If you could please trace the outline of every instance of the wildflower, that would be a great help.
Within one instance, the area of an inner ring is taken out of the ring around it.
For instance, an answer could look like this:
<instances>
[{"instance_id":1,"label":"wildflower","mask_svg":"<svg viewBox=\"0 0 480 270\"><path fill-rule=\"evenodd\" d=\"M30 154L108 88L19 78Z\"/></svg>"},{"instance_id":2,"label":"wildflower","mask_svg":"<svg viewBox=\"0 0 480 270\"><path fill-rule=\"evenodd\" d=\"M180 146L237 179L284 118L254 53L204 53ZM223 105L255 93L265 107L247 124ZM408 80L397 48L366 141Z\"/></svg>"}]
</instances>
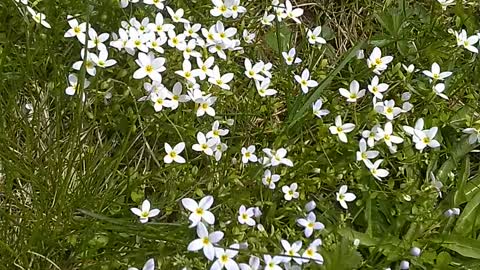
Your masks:
<instances>
[{"instance_id":1,"label":"wildflower","mask_svg":"<svg viewBox=\"0 0 480 270\"><path fill-rule=\"evenodd\" d=\"M338 135L339 139L343 142L347 144L348 140L346 133L352 132L355 127L355 124L349 123L343 124L340 115L338 115L335 119L335 126L330 126L329 129L332 135Z\"/></svg>"},{"instance_id":2,"label":"wildflower","mask_svg":"<svg viewBox=\"0 0 480 270\"><path fill-rule=\"evenodd\" d=\"M255 84L258 94L262 97L275 95L277 92L277 90L269 88L270 84L270 79L265 77L263 81L255 81Z\"/></svg>"},{"instance_id":3,"label":"wildflower","mask_svg":"<svg viewBox=\"0 0 480 270\"><path fill-rule=\"evenodd\" d=\"M221 159L222 155L228 148L228 146L224 143L219 142L221 143L217 143L214 148L214 157L217 162Z\"/></svg>"},{"instance_id":4,"label":"wildflower","mask_svg":"<svg viewBox=\"0 0 480 270\"><path fill-rule=\"evenodd\" d=\"M296 191L298 187L297 183L293 183L289 186L286 185L282 187L282 191L284 194L284 199L288 201L292 200L292 198L296 198L295 199L299 197L299 192Z\"/></svg>"},{"instance_id":5,"label":"wildflower","mask_svg":"<svg viewBox=\"0 0 480 270\"><path fill-rule=\"evenodd\" d=\"M276 185L274 184L280 180L280 175L276 174L274 174L272 175L271 171L267 169L268 170L265 170L262 180L262 183L270 189L275 189Z\"/></svg>"},{"instance_id":6,"label":"wildflower","mask_svg":"<svg viewBox=\"0 0 480 270\"><path fill-rule=\"evenodd\" d=\"M384 129L380 128L380 126L377 130L376 135L376 140L379 140L383 139L386 145L390 147L390 149L393 145L391 144L399 144L403 142L403 138L393 135L393 126L391 122L387 122L385 125Z\"/></svg>"},{"instance_id":7,"label":"wildflower","mask_svg":"<svg viewBox=\"0 0 480 270\"><path fill-rule=\"evenodd\" d=\"M231 13L231 17L234 19L236 19L237 18L239 14L245 13L247 11L245 7L241 6L240 5L240 0L226 0L226 4Z\"/></svg>"},{"instance_id":8,"label":"wildflower","mask_svg":"<svg viewBox=\"0 0 480 270\"><path fill-rule=\"evenodd\" d=\"M405 70L407 73L413 73L415 70L416 72L415 67L413 64L411 64L407 67L406 65L402 64L402 66Z\"/></svg>"},{"instance_id":9,"label":"wildflower","mask_svg":"<svg viewBox=\"0 0 480 270\"><path fill-rule=\"evenodd\" d=\"M188 23L188 20L187 20L183 18L184 12L185 11L181 8L175 11L169 7L167 5L167 11L169 14L173 22L178 23Z\"/></svg>"},{"instance_id":10,"label":"wildflower","mask_svg":"<svg viewBox=\"0 0 480 270\"><path fill-rule=\"evenodd\" d=\"M283 261L283 257L276 256L272 258L270 255L264 255L264 259L265 265L264 270L282 270L282 269L278 264L282 263Z\"/></svg>"},{"instance_id":11,"label":"wildflower","mask_svg":"<svg viewBox=\"0 0 480 270\"><path fill-rule=\"evenodd\" d=\"M347 98L347 102L356 102L357 100L365 95L365 89L359 90L360 87L359 84L356 80L353 80L350 84L350 91L347 90L343 88L340 88L339 91L341 95Z\"/></svg>"},{"instance_id":12,"label":"wildflower","mask_svg":"<svg viewBox=\"0 0 480 270\"><path fill-rule=\"evenodd\" d=\"M244 73L247 77L248 78L253 79L259 81L266 79L262 76L258 74L262 71L261 70L262 66L261 63L256 63L256 64L252 66L252 64L250 60L249 59L245 59L244 63L245 67L245 71Z\"/></svg>"},{"instance_id":13,"label":"wildflower","mask_svg":"<svg viewBox=\"0 0 480 270\"><path fill-rule=\"evenodd\" d=\"M224 233L220 231L216 231L209 234L206 226L202 223L198 223L197 230L197 235L199 238L194 240L188 245L187 250L192 251L197 251L202 249L205 256L208 260L212 261L215 256L215 249L213 245L217 243L223 239Z\"/></svg>"},{"instance_id":14,"label":"wildflower","mask_svg":"<svg viewBox=\"0 0 480 270\"><path fill-rule=\"evenodd\" d=\"M246 164L246 163L251 162L257 162L257 156L254 154L256 149L254 145L251 145L247 147L249 148L242 147L241 151L242 155L242 162Z\"/></svg>"},{"instance_id":15,"label":"wildflower","mask_svg":"<svg viewBox=\"0 0 480 270\"><path fill-rule=\"evenodd\" d=\"M313 234L314 230L322 230L326 227L321 222L317 222L316 219L316 215L312 212L311 212L305 217L307 218L303 218L297 219L297 223L300 225L305 228L304 233L307 238L311 236Z\"/></svg>"},{"instance_id":16,"label":"wildflower","mask_svg":"<svg viewBox=\"0 0 480 270\"><path fill-rule=\"evenodd\" d=\"M316 208L316 204L315 201L311 200L313 201L308 202L305 206L305 210L306 212L310 212L314 210Z\"/></svg>"},{"instance_id":17,"label":"wildflower","mask_svg":"<svg viewBox=\"0 0 480 270\"><path fill-rule=\"evenodd\" d=\"M137 49L147 54L149 50L146 44L149 40L148 36L141 33L136 29L132 26L129 30L129 39L125 45L125 47L131 50L133 50Z\"/></svg>"},{"instance_id":18,"label":"wildflower","mask_svg":"<svg viewBox=\"0 0 480 270\"><path fill-rule=\"evenodd\" d=\"M375 150L373 150L367 151L367 145L366 140L362 138L359 142L359 151L356 152L356 160L358 161L362 160L365 164L370 163L371 163L370 159L372 159L376 158L379 154L379 152Z\"/></svg>"},{"instance_id":19,"label":"wildflower","mask_svg":"<svg viewBox=\"0 0 480 270\"><path fill-rule=\"evenodd\" d=\"M212 73L209 79L208 80L210 83L216 85L225 90L229 90L231 89L229 85L227 84L234 78L233 73L229 73L222 75L220 73L218 66L215 66L212 71Z\"/></svg>"},{"instance_id":20,"label":"wildflower","mask_svg":"<svg viewBox=\"0 0 480 270\"><path fill-rule=\"evenodd\" d=\"M452 75L452 72L446 71L448 72L440 72L440 67L437 63L433 63L432 66L431 71L427 70L425 70L424 69L423 74L429 77L434 80L443 80L448 77Z\"/></svg>"},{"instance_id":21,"label":"wildflower","mask_svg":"<svg viewBox=\"0 0 480 270\"><path fill-rule=\"evenodd\" d=\"M155 266L154 259L149 259L145 264L142 269L143 270L154 270ZM129 270L139 270L138 268L132 267L130 268L127 269ZM129 0L124 0L127 1Z\"/></svg>"},{"instance_id":22,"label":"wildflower","mask_svg":"<svg viewBox=\"0 0 480 270\"><path fill-rule=\"evenodd\" d=\"M164 33L168 33L171 30L173 30L175 26L171 24L166 24L165 25L163 16L159 11L156 15L154 23L149 23L147 26L148 29L158 35L160 39L165 40L167 39L167 35Z\"/></svg>"},{"instance_id":23,"label":"wildflower","mask_svg":"<svg viewBox=\"0 0 480 270\"><path fill-rule=\"evenodd\" d=\"M103 68L107 68L112 66L116 64L117 62L117 61L112 59L108 59L108 51L106 50L100 50L99 55L93 54L91 56L92 60L95 64L97 66Z\"/></svg>"},{"instance_id":24,"label":"wildflower","mask_svg":"<svg viewBox=\"0 0 480 270\"><path fill-rule=\"evenodd\" d=\"M183 51L183 55L184 59L190 59L190 56L197 58L201 57L201 55L199 52L195 51L195 48L197 44L197 41L194 39L190 39L186 44L186 46Z\"/></svg>"},{"instance_id":25,"label":"wildflower","mask_svg":"<svg viewBox=\"0 0 480 270\"><path fill-rule=\"evenodd\" d=\"M197 134L197 141L198 143L193 145L192 148L194 150L199 152L203 152L208 155L211 156L213 155L213 150L210 148L216 144L216 140L212 138L208 139L208 142L204 134L205 133L199 132Z\"/></svg>"},{"instance_id":26,"label":"wildflower","mask_svg":"<svg viewBox=\"0 0 480 270\"><path fill-rule=\"evenodd\" d=\"M293 9L291 2L288 0L286 0L285 3L285 11L286 17L287 17L293 20L298 24L299 24L302 22L297 18L303 15L303 9L299 8L297 8Z\"/></svg>"},{"instance_id":27,"label":"wildflower","mask_svg":"<svg viewBox=\"0 0 480 270\"><path fill-rule=\"evenodd\" d=\"M371 81L370 85L368 85L368 89L377 99L381 100L383 99L383 95L382 93L388 90L389 86L388 84L383 83L379 84L379 80L378 76L374 76L372 80Z\"/></svg>"},{"instance_id":28,"label":"wildflower","mask_svg":"<svg viewBox=\"0 0 480 270\"><path fill-rule=\"evenodd\" d=\"M194 100L195 102L199 104L196 114L198 118L202 116L206 113L211 116L215 116L215 111L211 106L215 103L216 99L216 97L204 97L206 98L202 98Z\"/></svg>"},{"instance_id":29,"label":"wildflower","mask_svg":"<svg viewBox=\"0 0 480 270\"><path fill-rule=\"evenodd\" d=\"M172 101L167 99L167 95L166 91L160 91L157 93L151 93L150 98L151 101L153 102L154 108L155 111L158 112L162 111L164 107L168 107L167 108L172 106Z\"/></svg>"},{"instance_id":30,"label":"wildflower","mask_svg":"<svg viewBox=\"0 0 480 270\"><path fill-rule=\"evenodd\" d=\"M148 5L153 5L159 9L162 10L164 9L164 0L144 0L143 2Z\"/></svg>"},{"instance_id":31,"label":"wildflower","mask_svg":"<svg viewBox=\"0 0 480 270\"><path fill-rule=\"evenodd\" d=\"M38 13L29 6L27 6L27 10L31 15L33 19L35 22L40 24L46 28L50 29L51 28L50 24L46 21L46 17L45 14L41 13Z\"/></svg>"},{"instance_id":32,"label":"wildflower","mask_svg":"<svg viewBox=\"0 0 480 270\"><path fill-rule=\"evenodd\" d=\"M80 70L84 63L85 61L85 67L86 71L89 75L94 76L96 75L96 66L94 62L92 56L94 54L87 51L87 54L85 58L85 50L81 50L81 56L82 60L80 61L75 62L72 66L72 68L76 70Z\"/></svg>"},{"instance_id":33,"label":"wildflower","mask_svg":"<svg viewBox=\"0 0 480 270\"><path fill-rule=\"evenodd\" d=\"M77 37L78 41L85 42L86 36L85 34L86 30L86 23L84 22L80 24L79 24L77 20L70 15L67 16L68 23L71 28L64 34L64 37Z\"/></svg>"},{"instance_id":34,"label":"wildflower","mask_svg":"<svg viewBox=\"0 0 480 270\"><path fill-rule=\"evenodd\" d=\"M246 224L249 226L255 226L256 222L255 221L252 217L254 216L254 209L255 208L251 207L247 209L246 208L244 205L241 205L239 209L238 222L241 224Z\"/></svg>"},{"instance_id":35,"label":"wildflower","mask_svg":"<svg viewBox=\"0 0 480 270\"><path fill-rule=\"evenodd\" d=\"M389 63L393 60L393 56L386 56L382 57L381 54L381 50L377 47L375 47L372 52L372 53L368 59L367 58L367 63L368 67L372 69L373 67L373 72L380 76L381 72L387 69Z\"/></svg>"},{"instance_id":36,"label":"wildflower","mask_svg":"<svg viewBox=\"0 0 480 270\"><path fill-rule=\"evenodd\" d=\"M243 40L248 44L254 43L253 42L255 38L256 36L256 34L254 33L247 32L249 31L245 29L242 34Z\"/></svg>"},{"instance_id":37,"label":"wildflower","mask_svg":"<svg viewBox=\"0 0 480 270\"><path fill-rule=\"evenodd\" d=\"M166 69L164 66L165 58L160 57L156 59L153 53L146 54L140 52L136 61L137 64L140 68L135 71L133 75L133 79L141 79L147 76L151 79L155 81L162 81L162 77L160 73Z\"/></svg>"},{"instance_id":38,"label":"wildflower","mask_svg":"<svg viewBox=\"0 0 480 270\"><path fill-rule=\"evenodd\" d=\"M261 20L260 19L261 24L268 26L271 26L272 25L272 21L275 19L275 15L271 14L267 14L267 12L265 12L265 13Z\"/></svg>"},{"instance_id":39,"label":"wildflower","mask_svg":"<svg viewBox=\"0 0 480 270\"><path fill-rule=\"evenodd\" d=\"M204 80L206 77L207 76L212 77L213 75L213 70L209 68L214 64L214 57L211 56L204 61L200 58L201 57L196 58L197 65L198 67L199 68L194 71L197 73L200 80Z\"/></svg>"},{"instance_id":40,"label":"wildflower","mask_svg":"<svg viewBox=\"0 0 480 270\"><path fill-rule=\"evenodd\" d=\"M212 0L213 5L214 3L214 8L210 10L210 14L215 17L222 16L226 18L228 18L232 16L232 12L226 5L223 0Z\"/></svg>"},{"instance_id":41,"label":"wildflower","mask_svg":"<svg viewBox=\"0 0 480 270\"><path fill-rule=\"evenodd\" d=\"M302 242L301 241L297 241L292 244L291 244L287 241L283 239L282 238L281 242L283 249L284 247L284 252L283 254L288 256L286 256L282 257L284 263L288 263L292 260L292 257L297 257L293 259L297 263L302 265L303 261L300 257L300 256L299 252L302 246Z\"/></svg>"},{"instance_id":42,"label":"wildflower","mask_svg":"<svg viewBox=\"0 0 480 270\"><path fill-rule=\"evenodd\" d=\"M243 270L259 270L260 268L260 260L259 258L255 256L251 256L249 260L249 261L248 265L244 263L239 264L240 269Z\"/></svg>"},{"instance_id":43,"label":"wildflower","mask_svg":"<svg viewBox=\"0 0 480 270\"><path fill-rule=\"evenodd\" d=\"M186 95L182 95L182 85L180 82L176 82L178 83L175 83L171 92L165 89L164 91L165 91L168 98L170 98L170 108L173 110L177 109L179 105L180 102L185 102L189 101L189 97Z\"/></svg>"},{"instance_id":44,"label":"wildflower","mask_svg":"<svg viewBox=\"0 0 480 270\"><path fill-rule=\"evenodd\" d=\"M413 137L413 142L415 142L415 145L416 149L421 150L428 146L432 148L436 148L440 147L440 145L438 141L434 139L435 136L438 130L438 128L436 127L432 127L431 129L420 131L422 130L414 130L415 135Z\"/></svg>"},{"instance_id":45,"label":"wildflower","mask_svg":"<svg viewBox=\"0 0 480 270\"><path fill-rule=\"evenodd\" d=\"M388 120L392 120L399 115L402 111L399 107L395 107L395 101L393 100L388 100L383 102L380 102L376 103L374 107L375 111L385 116Z\"/></svg>"},{"instance_id":46,"label":"wildflower","mask_svg":"<svg viewBox=\"0 0 480 270\"><path fill-rule=\"evenodd\" d=\"M313 112L313 114L319 118L323 118L322 117L329 114L330 112L330 111L325 109L321 109L323 104L322 100L320 99L319 99L314 103L312 104Z\"/></svg>"},{"instance_id":47,"label":"wildflower","mask_svg":"<svg viewBox=\"0 0 480 270\"><path fill-rule=\"evenodd\" d=\"M410 249L410 253L412 256L419 257L421 253L421 249L417 247L413 247Z\"/></svg>"},{"instance_id":48,"label":"wildflower","mask_svg":"<svg viewBox=\"0 0 480 270\"><path fill-rule=\"evenodd\" d=\"M315 80L311 80L310 78L310 74L308 69L306 69L302 71L301 77L297 75L294 76L295 79L301 86L302 91L306 94L310 88L318 86L318 84Z\"/></svg>"},{"instance_id":49,"label":"wildflower","mask_svg":"<svg viewBox=\"0 0 480 270\"><path fill-rule=\"evenodd\" d=\"M323 264L324 260L322 256L317 252L317 247L322 244L322 241L320 239L316 239L316 240L312 242L302 255L302 257L309 260L313 260L316 264Z\"/></svg>"},{"instance_id":50,"label":"wildflower","mask_svg":"<svg viewBox=\"0 0 480 270\"><path fill-rule=\"evenodd\" d=\"M455 0L437 0L440 4L441 5L443 10L446 10L448 6L455 5Z\"/></svg>"},{"instance_id":51,"label":"wildflower","mask_svg":"<svg viewBox=\"0 0 480 270\"><path fill-rule=\"evenodd\" d=\"M185 148L185 144L186 143L182 142L175 145L173 149L172 148L168 143L165 143L165 150L167 154L168 155L164 156L164 162L167 163L172 163L172 161L174 161L178 163L185 163L185 159L179 155L184 149Z\"/></svg>"},{"instance_id":52,"label":"wildflower","mask_svg":"<svg viewBox=\"0 0 480 270\"><path fill-rule=\"evenodd\" d=\"M374 162L375 163L366 164L373 176L377 179L381 181L382 179L383 178L389 175L389 173L387 170L383 169L379 169L380 164L383 162L383 159L380 159Z\"/></svg>"},{"instance_id":53,"label":"wildflower","mask_svg":"<svg viewBox=\"0 0 480 270\"><path fill-rule=\"evenodd\" d=\"M287 150L283 148L279 148L278 150L274 150L267 148L263 149L263 151L268 157L270 162L271 167L272 166L277 166L281 164L283 164L290 167L293 167L293 164L291 160L286 158L287 152Z\"/></svg>"},{"instance_id":54,"label":"wildflower","mask_svg":"<svg viewBox=\"0 0 480 270\"><path fill-rule=\"evenodd\" d=\"M347 193L347 189L348 189L347 185L342 185L339 190L340 191L336 193L336 199L344 209L348 209L348 206L346 202L351 202L355 200L356 199L356 195L352 193Z\"/></svg>"},{"instance_id":55,"label":"wildflower","mask_svg":"<svg viewBox=\"0 0 480 270\"><path fill-rule=\"evenodd\" d=\"M302 61L300 58L296 57L296 52L295 48L291 48L288 52L282 52L282 55L285 60L285 61L287 65L298 64L302 62Z\"/></svg>"},{"instance_id":56,"label":"wildflower","mask_svg":"<svg viewBox=\"0 0 480 270\"><path fill-rule=\"evenodd\" d=\"M220 141L220 137L223 136L227 135L229 132L229 130L227 129L220 129L219 126L220 125L219 121L214 121L214 122L212 125L212 130L210 131L206 134L206 138L210 138L214 139L216 143L219 143Z\"/></svg>"},{"instance_id":57,"label":"wildflower","mask_svg":"<svg viewBox=\"0 0 480 270\"><path fill-rule=\"evenodd\" d=\"M137 3L140 1L138 0L120 0L120 5L122 8L126 8L130 2L133 3Z\"/></svg>"},{"instance_id":58,"label":"wildflower","mask_svg":"<svg viewBox=\"0 0 480 270\"><path fill-rule=\"evenodd\" d=\"M410 264L409 261L404 260L402 261L401 261L400 265L400 269L402 270L406 270L410 268Z\"/></svg>"},{"instance_id":59,"label":"wildflower","mask_svg":"<svg viewBox=\"0 0 480 270\"><path fill-rule=\"evenodd\" d=\"M366 139L367 139L367 145L370 147L374 147L375 142L375 138L377 130L379 126L380 125L376 125L371 129L373 130L366 130L362 131L362 137Z\"/></svg>"},{"instance_id":60,"label":"wildflower","mask_svg":"<svg viewBox=\"0 0 480 270\"><path fill-rule=\"evenodd\" d=\"M167 43L170 47L175 48L180 51L184 51L185 50L187 45L185 39L185 35L183 34L179 34L177 35L174 30L170 30L167 32L169 38Z\"/></svg>"},{"instance_id":61,"label":"wildflower","mask_svg":"<svg viewBox=\"0 0 480 270\"><path fill-rule=\"evenodd\" d=\"M157 216L160 212L160 210L158 209L150 209L150 203L148 200L144 200L142 204L141 209L135 208L130 208L131 212L140 217L140 221L141 223L145 223L148 222L148 219Z\"/></svg>"},{"instance_id":62,"label":"wildflower","mask_svg":"<svg viewBox=\"0 0 480 270\"><path fill-rule=\"evenodd\" d=\"M206 196L201 199L199 203L194 200L190 198L186 198L182 199L182 204L185 208L191 212L189 219L192 223L190 227L194 227L198 225L202 220L209 224L213 225L215 222L215 217L209 210L212 205L214 200L212 196Z\"/></svg>"},{"instance_id":63,"label":"wildflower","mask_svg":"<svg viewBox=\"0 0 480 270\"><path fill-rule=\"evenodd\" d=\"M104 43L109 38L109 34L107 33L103 33L99 35L97 33L94 28L89 28L88 33L89 39L87 42L87 48L89 49L96 48L100 51L106 51L107 49ZM85 40L78 40L83 44L84 44Z\"/></svg>"},{"instance_id":64,"label":"wildflower","mask_svg":"<svg viewBox=\"0 0 480 270\"><path fill-rule=\"evenodd\" d=\"M470 134L468 138L469 145L470 144L475 144L476 142L480 143L480 127L479 129L471 128L466 128L461 131L466 134Z\"/></svg>"},{"instance_id":65,"label":"wildflower","mask_svg":"<svg viewBox=\"0 0 480 270\"><path fill-rule=\"evenodd\" d=\"M445 84L441 83L434 85L433 88L434 93L444 99L448 100L448 96L447 96L444 94L443 93L445 89Z\"/></svg>"},{"instance_id":66,"label":"wildflower","mask_svg":"<svg viewBox=\"0 0 480 270\"><path fill-rule=\"evenodd\" d=\"M443 183L441 181L437 180L433 172L430 172L431 181L430 183L433 188L435 188L440 198L442 198L442 194L441 190L443 187Z\"/></svg>"},{"instance_id":67,"label":"wildflower","mask_svg":"<svg viewBox=\"0 0 480 270\"><path fill-rule=\"evenodd\" d=\"M465 30L462 30L460 34L457 35L457 44L460 46L462 46L468 50L475 53L478 53L478 51L477 47L473 46L474 45L479 41L479 36L475 35L468 37L467 38L467 34Z\"/></svg>"},{"instance_id":68,"label":"wildflower","mask_svg":"<svg viewBox=\"0 0 480 270\"><path fill-rule=\"evenodd\" d=\"M318 26L312 31L309 29L308 28L307 34L308 42L313 45L317 43L320 44L326 44L326 40L320 36L322 28L320 27L322 26Z\"/></svg>"},{"instance_id":69,"label":"wildflower","mask_svg":"<svg viewBox=\"0 0 480 270\"><path fill-rule=\"evenodd\" d=\"M421 118L417 120L414 127L406 126L404 126L402 127L405 132L410 135L413 136L415 135L415 130L420 131L422 131L424 126L424 122L423 118Z\"/></svg>"},{"instance_id":70,"label":"wildflower","mask_svg":"<svg viewBox=\"0 0 480 270\"><path fill-rule=\"evenodd\" d=\"M66 94L71 96L75 94L78 89L79 85L78 82L78 78L76 74L70 74L68 77L68 79L70 86L65 89L65 92ZM89 81L85 79L83 85L84 89L88 87L90 84L90 82Z\"/></svg>"},{"instance_id":71,"label":"wildflower","mask_svg":"<svg viewBox=\"0 0 480 270\"><path fill-rule=\"evenodd\" d=\"M238 254L238 250L218 248L215 248L215 255L217 259L213 264L210 269L211 270L220 270L224 268L228 270L238 270L239 268L238 264L237 263L233 258Z\"/></svg>"},{"instance_id":72,"label":"wildflower","mask_svg":"<svg viewBox=\"0 0 480 270\"><path fill-rule=\"evenodd\" d=\"M185 59L183 62L182 66L182 70L176 71L174 73L184 78L188 81L193 82L195 82L195 77L199 76L199 74L198 70L192 70L191 64L189 60Z\"/></svg>"},{"instance_id":73,"label":"wildflower","mask_svg":"<svg viewBox=\"0 0 480 270\"><path fill-rule=\"evenodd\" d=\"M271 64L273 63L267 62L269 63L265 63L262 61L258 62L262 64L262 72L266 77L271 78L272 78L272 75L270 71L273 65Z\"/></svg>"}]
</instances>

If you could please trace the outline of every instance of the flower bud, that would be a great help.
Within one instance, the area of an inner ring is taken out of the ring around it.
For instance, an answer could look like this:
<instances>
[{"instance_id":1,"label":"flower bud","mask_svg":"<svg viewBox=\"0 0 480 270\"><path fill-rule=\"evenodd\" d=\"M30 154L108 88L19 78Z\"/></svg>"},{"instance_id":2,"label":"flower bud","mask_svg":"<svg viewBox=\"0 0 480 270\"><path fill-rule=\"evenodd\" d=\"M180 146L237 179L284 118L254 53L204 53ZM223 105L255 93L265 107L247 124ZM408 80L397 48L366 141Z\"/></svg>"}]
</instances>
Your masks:
<instances>
[{"instance_id":1,"label":"flower bud","mask_svg":"<svg viewBox=\"0 0 480 270\"><path fill-rule=\"evenodd\" d=\"M401 261L400 265L400 269L405 270L409 269L409 262L405 260L403 261Z\"/></svg>"},{"instance_id":2,"label":"flower bud","mask_svg":"<svg viewBox=\"0 0 480 270\"><path fill-rule=\"evenodd\" d=\"M364 57L364 50L358 50L356 53L356 58L359 59L364 59L365 55Z\"/></svg>"},{"instance_id":3,"label":"flower bud","mask_svg":"<svg viewBox=\"0 0 480 270\"><path fill-rule=\"evenodd\" d=\"M254 212L254 216L257 218L261 216L262 214L262 213L259 207L255 207L253 210Z\"/></svg>"},{"instance_id":4,"label":"flower bud","mask_svg":"<svg viewBox=\"0 0 480 270\"><path fill-rule=\"evenodd\" d=\"M451 209L453 213L453 215L458 215L456 216L460 215L460 209L458 208L453 208Z\"/></svg>"},{"instance_id":5,"label":"flower bud","mask_svg":"<svg viewBox=\"0 0 480 270\"><path fill-rule=\"evenodd\" d=\"M421 252L421 249L417 247L412 247L410 251L410 253L411 255L416 257L420 256Z\"/></svg>"},{"instance_id":6,"label":"flower bud","mask_svg":"<svg viewBox=\"0 0 480 270\"><path fill-rule=\"evenodd\" d=\"M353 245L356 247L358 247L360 243L360 240L358 239L354 239Z\"/></svg>"},{"instance_id":7,"label":"flower bud","mask_svg":"<svg viewBox=\"0 0 480 270\"><path fill-rule=\"evenodd\" d=\"M453 215L453 211L450 209L449 209L445 211L444 214L446 217L451 217Z\"/></svg>"},{"instance_id":8,"label":"flower bud","mask_svg":"<svg viewBox=\"0 0 480 270\"><path fill-rule=\"evenodd\" d=\"M307 213L308 212L312 211L316 208L316 204L313 200L309 202L305 205L305 209Z\"/></svg>"}]
</instances>

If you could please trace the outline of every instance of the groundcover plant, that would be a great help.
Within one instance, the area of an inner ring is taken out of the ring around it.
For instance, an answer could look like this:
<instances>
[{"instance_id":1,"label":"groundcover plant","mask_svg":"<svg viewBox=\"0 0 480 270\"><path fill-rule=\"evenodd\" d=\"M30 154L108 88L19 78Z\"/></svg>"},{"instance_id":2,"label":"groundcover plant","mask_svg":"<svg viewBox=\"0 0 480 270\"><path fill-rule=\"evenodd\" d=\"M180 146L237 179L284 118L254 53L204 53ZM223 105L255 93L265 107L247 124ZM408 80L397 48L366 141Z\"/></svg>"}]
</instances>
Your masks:
<instances>
[{"instance_id":1,"label":"groundcover plant","mask_svg":"<svg viewBox=\"0 0 480 270\"><path fill-rule=\"evenodd\" d=\"M83 0L2 0L0 10L0 269L210 269L214 270L301 269L480 269L480 120L479 1L348 0L341 1L267 0Z\"/></svg>"}]
</instances>

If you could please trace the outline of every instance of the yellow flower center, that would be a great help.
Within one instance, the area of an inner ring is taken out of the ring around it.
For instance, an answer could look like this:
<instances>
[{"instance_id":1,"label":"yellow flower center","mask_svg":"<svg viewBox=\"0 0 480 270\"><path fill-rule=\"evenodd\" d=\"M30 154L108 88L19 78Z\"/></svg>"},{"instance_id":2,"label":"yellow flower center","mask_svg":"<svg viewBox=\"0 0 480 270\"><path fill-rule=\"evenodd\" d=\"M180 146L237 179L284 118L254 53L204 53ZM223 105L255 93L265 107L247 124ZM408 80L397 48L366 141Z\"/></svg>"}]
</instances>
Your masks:
<instances>
[{"instance_id":1,"label":"yellow flower center","mask_svg":"<svg viewBox=\"0 0 480 270\"><path fill-rule=\"evenodd\" d=\"M145 68L145 69L147 73L151 73L153 70L153 66L151 65L147 65Z\"/></svg>"},{"instance_id":2,"label":"yellow flower center","mask_svg":"<svg viewBox=\"0 0 480 270\"><path fill-rule=\"evenodd\" d=\"M79 34L81 31L80 27L76 26L75 28L74 26L74 32L77 34Z\"/></svg>"},{"instance_id":3,"label":"yellow flower center","mask_svg":"<svg viewBox=\"0 0 480 270\"><path fill-rule=\"evenodd\" d=\"M202 208L197 208L195 212L196 212L197 215L203 215L204 211Z\"/></svg>"}]
</instances>

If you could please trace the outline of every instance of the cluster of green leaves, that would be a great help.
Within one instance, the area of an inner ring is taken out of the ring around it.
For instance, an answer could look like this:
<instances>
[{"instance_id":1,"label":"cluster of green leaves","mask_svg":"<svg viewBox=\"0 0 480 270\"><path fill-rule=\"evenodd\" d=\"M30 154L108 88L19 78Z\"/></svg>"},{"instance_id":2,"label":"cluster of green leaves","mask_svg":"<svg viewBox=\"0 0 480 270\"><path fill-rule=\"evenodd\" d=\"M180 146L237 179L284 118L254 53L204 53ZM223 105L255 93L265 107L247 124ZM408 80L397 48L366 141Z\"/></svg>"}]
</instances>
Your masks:
<instances>
[{"instance_id":1,"label":"cluster of green leaves","mask_svg":"<svg viewBox=\"0 0 480 270\"><path fill-rule=\"evenodd\" d=\"M247 58L274 62L281 76L274 76L273 83L281 94L273 99L259 99L252 83L242 76L236 76L232 93L223 95L216 107L218 119L234 118L235 122L227 139L229 149L220 163L187 152L187 164L167 166L161 162L164 142L185 141L188 146L194 144L196 132L210 130L212 119L197 119L189 106L171 113L155 114L149 104L135 102L144 93L140 82L130 78L136 66L133 58L113 53L119 64L115 68L98 74L92 81L86 104L64 95L71 64L79 58L80 46L63 39L67 14L75 14L103 31L116 31L121 21L134 15L138 18L154 15L154 9L132 8L121 10L114 1L42 1L38 3L52 25L52 31L45 31L23 15L13 0L0 2L0 165L0 232L0 267L26 269L123 269L132 265L141 266L148 257L155 257L160 269L187 267L205 269L205 261L196 254L186 253L186 246L195 237L179 204L181 198L214 195L214 212L218 220L218 229L225 232L227 244L246 240L255 254L280 252L279 239L302 239L302 231L295 225L305 202L315 199L317 216L327 227L321 235L324 244L320 252L325 258L323 269L378 269L408 258L417 269L477 269L480 256L479 231L480 177L479 158L471 152L476 146L467 144L459 131L479 119L480 62L477 56L457 47L454 38L446 29L465 29L470 33L480 29L478 18L474 16L475 5L463 5L461 1L445 12L433 1L362 1L359 9L357 1L344 1L335 7L360 15L371 39L357 41L339 59L336 54L334 13L322 9L322 3L309 4L313 14L301 26L276 23L271 29L260 29L256 22L270 1L245 3L250 12L232 24L239 28L257 29L257 43L244 47ZM422 116L427 126L440 126L441 150L418 153L408 141L393 155L386 147L380 150L392 176L385 182L376 181L361 164L355 162L356 144L342 144L327 131L337 113L358 126L352 135L385 121L372 110L368 97L358 104L346 106L337 90L355 79L365 86L372 76L364 61L354 58L358 49L365 49L367 54L375 45L396 58L381 80L390 84L389 97L397 100L404 91L412 92L413 111L400 117L396 122L411 125ZM274 148L287 146L296 167L275 171L283 176L280 184L299 183L301 195L298 201L286 203L282 193L269 191L261 185L262 167L232 164L232 158L239 159L240 148L251 144ZM403 71L400 63L412 63L421 69L428 69L433 61L454 72L447 85L449 101L440 100L431 90L428 81L419 74L412 76ZM294 46L320 85L307 95L303 96L292 77L300 71L282 64L281 52ZM234 225L240 204L261 207L265 232ZM170 1L204 26L214 24L214 18L205 15L211 7L210 1ZM160 217L145 225L139 224L128 209L141 203L146 197L162 210ZM340 184L347 184L359 197L346 213L336 204L334 195ZM331 44L318 48L309 46L305 39L305 27L324 25L324 36ZM311 103L321 97L332 114L320 120L311 115ZM430 172L445 184L446 196L440 200L430 184ZM236 74L243 74L242 62L238 58L222 64ZM462 213L457 219L444 217L442 212L451 207L462 207ZM168 60L173 71L180 68L180 55L169 55ZM422 247L423 255L415 259L407 253L412 246ZM31 115L23 106L32 102L34 111ZM166 77L166 84L172 85L178 78ZM359 249L352 247L353 239L360 239ZM106 92L112 93L112 99L105 100Z\"/></svg>"}]
</instances>

